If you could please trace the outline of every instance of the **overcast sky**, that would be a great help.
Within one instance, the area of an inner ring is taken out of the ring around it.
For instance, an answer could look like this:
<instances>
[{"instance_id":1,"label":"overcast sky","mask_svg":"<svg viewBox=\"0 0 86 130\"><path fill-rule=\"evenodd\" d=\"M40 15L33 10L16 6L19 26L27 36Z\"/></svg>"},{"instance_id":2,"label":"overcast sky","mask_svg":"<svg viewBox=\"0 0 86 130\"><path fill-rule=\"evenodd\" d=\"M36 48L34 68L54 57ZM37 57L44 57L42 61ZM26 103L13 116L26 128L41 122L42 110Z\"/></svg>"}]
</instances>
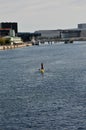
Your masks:
<instances>
[{"instance_id":1,"label":"overcast sky","mask_svg":"<svg viewBox=\"0 0 86 130\"><path fill-rule=\"evenodd\" d=\"M21 32L33 32L39 30L48 30L59 29L76 28L78 23L86 23L86 0L0 0L0 22L18 22L18 31Z\"/></svg>"}]
</instances>

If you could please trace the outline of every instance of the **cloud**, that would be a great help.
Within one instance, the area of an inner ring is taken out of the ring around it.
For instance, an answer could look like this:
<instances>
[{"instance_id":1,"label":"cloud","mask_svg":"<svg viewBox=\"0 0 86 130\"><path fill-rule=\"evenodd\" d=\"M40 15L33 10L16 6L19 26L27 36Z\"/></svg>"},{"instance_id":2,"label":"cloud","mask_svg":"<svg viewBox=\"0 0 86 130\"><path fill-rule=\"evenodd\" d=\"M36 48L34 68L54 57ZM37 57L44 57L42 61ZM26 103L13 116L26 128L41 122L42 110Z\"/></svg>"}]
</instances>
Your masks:
<instances>
[{"instance_id":1,"label":"cloud","mask_svg":"<svg viewBox=\"0 0 86 130\"><path fill-rule=\"evenodd\" d=\"M86 0L14 0L16 1L8 0L0 0L0 2L3 4L0 4L0 18L1 22L4 21L17 21L19 24L19 30L23 31L24 30L28 31L31 30L46 29L65 28L72 27L80 22L86 22L85 13L84 13L86 10L85 6L86 4Z\"/></svg>"}]
</instances>

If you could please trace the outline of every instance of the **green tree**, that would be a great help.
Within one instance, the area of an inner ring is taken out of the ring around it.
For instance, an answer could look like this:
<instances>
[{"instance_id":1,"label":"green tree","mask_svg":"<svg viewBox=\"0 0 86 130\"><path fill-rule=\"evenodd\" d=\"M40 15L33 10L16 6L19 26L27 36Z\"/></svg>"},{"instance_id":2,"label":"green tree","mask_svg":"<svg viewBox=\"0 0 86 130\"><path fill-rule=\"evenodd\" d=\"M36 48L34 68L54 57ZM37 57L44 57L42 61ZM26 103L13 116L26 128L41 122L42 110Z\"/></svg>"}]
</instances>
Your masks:
<instances>
[{"instance_id":1,"label":"green tree","mask_svg":"<svg viewBox=\"0 0 86 130\"><path fill-rule=\"evenodd\" d=\"M9 45L10 43L10 38L2 38L1 36L0 41L0 45Z\"/></svg>"}]
</instances>

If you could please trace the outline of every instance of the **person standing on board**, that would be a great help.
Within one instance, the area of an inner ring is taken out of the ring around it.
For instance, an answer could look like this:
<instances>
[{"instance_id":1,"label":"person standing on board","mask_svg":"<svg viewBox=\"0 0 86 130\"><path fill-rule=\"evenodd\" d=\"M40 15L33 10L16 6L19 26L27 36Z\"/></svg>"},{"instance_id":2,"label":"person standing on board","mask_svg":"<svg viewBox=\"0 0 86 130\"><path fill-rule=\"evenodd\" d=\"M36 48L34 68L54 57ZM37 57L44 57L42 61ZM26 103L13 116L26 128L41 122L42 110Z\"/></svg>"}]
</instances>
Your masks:
<instances>
[{"instance_id":1,"label":"person standing on board","mask_svg":"<svg viewBox=\"0 0 86 130\"><path fill-rule=\"evenodd\" d=\"M43 63L41 63L41 67L40 72L43 73L44 73L44 67Z\"/></svg>"},{"instance_id":2,"label":"person standing on board","mask_svg":"<svg viewBox=\"0 0 86 130\"><path fill-rule=\"evenodd\" d=\"M41 69L44 69L44 66L42 62L41 65Z\"/></svg>"}]
</instances>

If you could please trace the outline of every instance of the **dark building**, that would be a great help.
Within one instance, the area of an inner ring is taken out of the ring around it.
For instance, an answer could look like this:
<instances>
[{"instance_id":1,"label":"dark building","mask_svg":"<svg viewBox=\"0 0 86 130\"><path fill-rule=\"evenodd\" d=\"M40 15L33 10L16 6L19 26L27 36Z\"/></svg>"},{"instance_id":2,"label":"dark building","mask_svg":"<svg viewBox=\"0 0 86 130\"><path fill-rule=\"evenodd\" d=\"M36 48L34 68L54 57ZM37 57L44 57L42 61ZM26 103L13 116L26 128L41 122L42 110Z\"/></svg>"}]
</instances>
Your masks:
<instances>
[{"instance_id":1,"label":"dark building","mask_svg":"<svg viewBox=\"0 0 86 130\"><path fill-rule=\"evenodd\" d=\"M0 24L0 28L5 29L5 28L9 28L15 31L16 36L18 32L18 24L15 22L3 22L1 23Z\"/></svg>"},{"instance_id":2,"label":"dark building","mask_svg":"<svg viewBox=\"0 0 86 130\"><path fill-rule=\"evenodd\" d=\"M0 36L8 36L10 31L10 28L3 28L5 29L0 28Z\"/></svg>"},{"instance_id":3,"label":"dark building","mask_svg":"<svg viewBox=\"0 0 86 130\"><path fill-rule=\"evenodd\" d=\"M32 37L34 37L36 38L42 35L39 33L33 33L25 32L21 32L17 34L19 35L17 36L21 37L24 42L31 41Z\"/></svg>"}]
</instances>

